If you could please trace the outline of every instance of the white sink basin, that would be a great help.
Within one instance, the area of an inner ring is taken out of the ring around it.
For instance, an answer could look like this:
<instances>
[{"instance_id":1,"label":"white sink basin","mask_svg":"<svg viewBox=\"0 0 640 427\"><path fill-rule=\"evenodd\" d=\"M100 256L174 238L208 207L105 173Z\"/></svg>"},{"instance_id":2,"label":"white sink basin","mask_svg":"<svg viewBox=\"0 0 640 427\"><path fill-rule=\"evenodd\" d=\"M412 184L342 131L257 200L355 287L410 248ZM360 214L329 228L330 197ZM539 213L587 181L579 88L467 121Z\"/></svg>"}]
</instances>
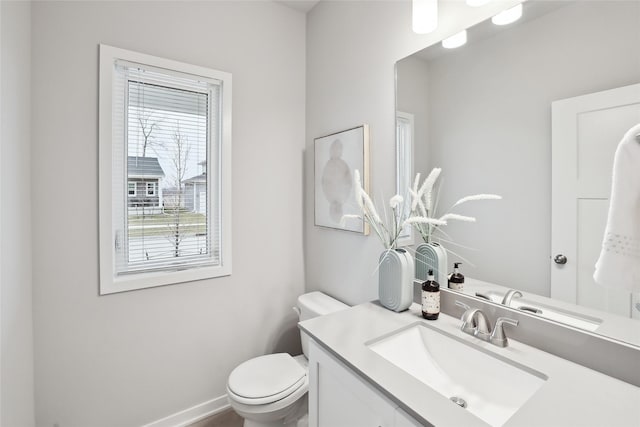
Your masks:
<instances>
[{"instance_id":1,"label":"white sink basin","mask_svg":"<svg viewBox=\"0 0 640 427\"><path fill-rule=\"evenodd\" d=\"M547 377L543 374L504 358L500 358L479 347L423 323L416 323L391 334L368 343L367 346L385 359L448 398L461 398L467 403L466 410L493 426L501 426L543 385Z\"/></svg>"}]
</instances>

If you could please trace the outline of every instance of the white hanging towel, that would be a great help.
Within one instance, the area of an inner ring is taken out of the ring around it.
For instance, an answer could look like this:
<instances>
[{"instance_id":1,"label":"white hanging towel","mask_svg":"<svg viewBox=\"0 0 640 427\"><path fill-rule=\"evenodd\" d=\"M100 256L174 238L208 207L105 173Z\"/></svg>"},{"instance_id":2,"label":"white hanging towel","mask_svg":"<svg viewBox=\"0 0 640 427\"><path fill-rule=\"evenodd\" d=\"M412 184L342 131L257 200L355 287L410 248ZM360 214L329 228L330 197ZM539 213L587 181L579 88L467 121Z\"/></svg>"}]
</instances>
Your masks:
<instances>
[{"instance_id":1,"label":"white hanging towel","mask_svg":"<svg viewBox=\"0 0 640 427\"><path fill-rule=\"evenodd\" d=\"M640 124L637 124L626 133L617 148L615 154L613 168L613 178L608 217L600 256L595 266L594 280L599 284L607 287L623 289L632 292L640 292L640 140L637 136L640 132Z\"/></svg>"}]
</instances>

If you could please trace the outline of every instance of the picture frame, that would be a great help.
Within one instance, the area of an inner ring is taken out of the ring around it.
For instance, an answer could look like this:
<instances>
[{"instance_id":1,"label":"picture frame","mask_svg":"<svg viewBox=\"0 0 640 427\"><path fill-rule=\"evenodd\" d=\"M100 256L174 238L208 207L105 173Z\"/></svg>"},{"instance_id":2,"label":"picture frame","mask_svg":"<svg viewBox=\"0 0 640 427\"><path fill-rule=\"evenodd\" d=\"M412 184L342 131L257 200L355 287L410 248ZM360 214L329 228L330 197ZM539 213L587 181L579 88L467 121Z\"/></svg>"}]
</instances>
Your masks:
<instances>
[{"instance_id":1,"label":"picture frame","mask_svg":"<svg viewBox=\"0 0 640 427\"><path fill-rule=\"evenodd\" d=\"M369 127L366 123L359 126L320 137L314 139L314 222L316 226L369 235L369 225L361 219L350 218L343 222L343 215L362 215L362 211L356 202L354 174L358 169L364 190L369 194Z\"/></svg>"}]
</instances>

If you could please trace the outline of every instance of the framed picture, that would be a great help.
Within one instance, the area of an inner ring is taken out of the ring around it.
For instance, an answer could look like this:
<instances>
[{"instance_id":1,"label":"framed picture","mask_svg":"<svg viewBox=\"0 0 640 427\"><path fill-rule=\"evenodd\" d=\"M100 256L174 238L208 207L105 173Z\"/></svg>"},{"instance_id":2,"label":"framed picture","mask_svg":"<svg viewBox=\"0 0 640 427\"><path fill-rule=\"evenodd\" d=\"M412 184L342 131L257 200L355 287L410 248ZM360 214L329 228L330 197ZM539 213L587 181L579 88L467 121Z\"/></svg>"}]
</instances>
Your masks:
<instances>
[{"instance_id":1,"label":"framed picture","mask_svg":"<svg viewBox=\"0 0 640 427\"><path fill-rule=\"evenodd\" d=\"M365 124L357 127L314 139L314 145L315 165L314 169L315 189L315 225L319 226L369 235L369 227L364 221L356 219L350 219L343 221L342 216L348 214L361 215L362 213L356 201L354 175L356 170L359 170L364 190L369 192L368 166L369 160L369 126Z\"/></svg>"}]
</instances>

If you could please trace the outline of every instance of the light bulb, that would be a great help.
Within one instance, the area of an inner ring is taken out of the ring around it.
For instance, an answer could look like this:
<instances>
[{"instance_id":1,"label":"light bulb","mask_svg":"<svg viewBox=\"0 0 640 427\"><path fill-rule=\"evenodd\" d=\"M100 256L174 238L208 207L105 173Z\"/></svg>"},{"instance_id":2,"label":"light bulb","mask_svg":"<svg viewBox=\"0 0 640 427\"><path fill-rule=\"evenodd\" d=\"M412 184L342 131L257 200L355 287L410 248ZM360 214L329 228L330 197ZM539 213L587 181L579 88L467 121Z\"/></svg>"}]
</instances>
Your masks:
<instances>
[{"instance_id":1,"label":"light bulb","mask_svg":"<svg viewBox=\"0 0 640 427\"><path fill-rule=\"evenodd\" d=\"M466 4L469 6L473 7L477 7L482 6L486 4L492 0L466 0Z\"/></svg>"},{"instance_id":2,"label":"light bulb","mask_svg":"<svg viewBox=\"0 0 640 427\"><path fill-rule=\"evenodd\" d=\"M516 6L499 13L492 18L492 22L496 25L507 25L512 23L518 20L522 15L523 7L521 3Z\"/></svg>"},{"instance_id":3,"label":"light bulb","mask_svg":"<svg viewBox=\"0 0 640 427\"><path fill-rule=\"evenodd\" d=\"M412 27L414 32L418 34L426 34L436 30L438 23L438 4L437 0L413 0L412 5Z\"/></svg>"},{"instance_id":4,"label":"light bulb","mask_svg":"<svg viewBox=\"0 0 640 427\"><path fill-rule=\"evenodd\" d=\"M463 45L467 42L467 34L466 30L464 30L442 41L442 45L444 48L451 49L459 47Z\"/></svg>"}]
</instances>

